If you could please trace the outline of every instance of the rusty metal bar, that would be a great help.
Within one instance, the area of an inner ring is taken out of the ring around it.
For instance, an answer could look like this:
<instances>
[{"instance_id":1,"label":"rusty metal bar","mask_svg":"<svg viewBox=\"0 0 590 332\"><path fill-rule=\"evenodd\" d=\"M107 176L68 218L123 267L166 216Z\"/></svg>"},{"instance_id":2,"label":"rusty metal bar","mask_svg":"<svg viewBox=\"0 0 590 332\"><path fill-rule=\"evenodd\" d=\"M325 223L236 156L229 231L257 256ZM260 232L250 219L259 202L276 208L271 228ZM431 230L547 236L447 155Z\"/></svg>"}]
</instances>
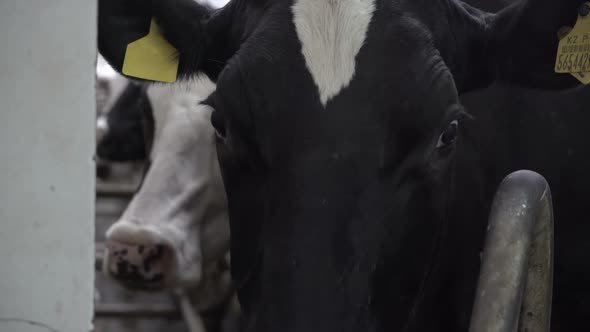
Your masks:
<instances>
[{"instance_id":1,"label":"rusty metal bar","mask_svg":"<svg viewBox=\"0 0 590 332\"><path fill-rule=\"evenodd\" d=\"M537 173L524 170L509 174L500 185L493 202L482 259L482 264L469 332L505 332L524 331L545 332L549 331L550 322L553 276L553 216L551 194L549 186L545 179Z\"/></svg>"},{"instance_id":2,"label":"rusty metal bar","mask_svg":"<svg viewBox=\"0 0 590 332\"><path fill-rule=\"evenodd\" d=\"M124 185L120 184L104 183L96 183L96 195L103 197L112 197L131 198L135 193L138 185L128 184Z\"/></svg>"},{"instance_id":3,"label":"rusty metal bar","mask_svg":"<svg viewBox=\"0 0 590 332\"><path fill-rule=\"evenodd\" d=\"M169 304L147 303L97 303L95 306L95 317L102 317L125 316L160 317L180 317L181 313L177 307Z\"/></svg>"}]
</instances>

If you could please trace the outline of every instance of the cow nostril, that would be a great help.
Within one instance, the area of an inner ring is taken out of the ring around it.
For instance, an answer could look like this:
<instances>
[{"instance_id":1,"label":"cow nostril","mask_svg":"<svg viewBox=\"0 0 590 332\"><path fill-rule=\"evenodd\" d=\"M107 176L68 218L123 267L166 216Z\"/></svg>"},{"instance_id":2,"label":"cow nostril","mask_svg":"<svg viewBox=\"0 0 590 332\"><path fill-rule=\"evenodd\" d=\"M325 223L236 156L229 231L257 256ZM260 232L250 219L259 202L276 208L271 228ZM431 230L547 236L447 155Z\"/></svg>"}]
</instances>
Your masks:
<instances>
[{"instance_id":1,"label":"cow nostril","mask_svg":"<svg viewBox=\"0 0 590 332\"><path fill-rule=\"evenodd\" d=\"M126 244L114 242L108 242L108 260L106 268L107 274L120 281L124 284L132 288L151 289L158 289L164 286L165 277L169 263L169 258L168 251L164 245L146 245Z\"/></svg>"}]
</instances>

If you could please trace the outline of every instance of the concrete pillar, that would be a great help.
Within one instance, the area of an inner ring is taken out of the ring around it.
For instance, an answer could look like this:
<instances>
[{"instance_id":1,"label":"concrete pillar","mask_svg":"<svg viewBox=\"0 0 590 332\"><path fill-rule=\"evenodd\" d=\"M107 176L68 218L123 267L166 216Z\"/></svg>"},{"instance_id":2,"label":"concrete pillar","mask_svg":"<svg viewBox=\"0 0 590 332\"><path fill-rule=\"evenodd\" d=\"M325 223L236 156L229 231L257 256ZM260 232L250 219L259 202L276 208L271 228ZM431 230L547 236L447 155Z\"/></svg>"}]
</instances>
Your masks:
<instances>
[{"instance_id":1,"label":"concrete pillar","mask_svg":"<svg viewBox=\"0 0 590 332\"><path fill-rule=\"evenodd\" d=\"M0 332L90 332L93 308L94 214L94 128L95 106L94 83L96 52L96 0L0 0Z\"/></svg>"}]
</instances>

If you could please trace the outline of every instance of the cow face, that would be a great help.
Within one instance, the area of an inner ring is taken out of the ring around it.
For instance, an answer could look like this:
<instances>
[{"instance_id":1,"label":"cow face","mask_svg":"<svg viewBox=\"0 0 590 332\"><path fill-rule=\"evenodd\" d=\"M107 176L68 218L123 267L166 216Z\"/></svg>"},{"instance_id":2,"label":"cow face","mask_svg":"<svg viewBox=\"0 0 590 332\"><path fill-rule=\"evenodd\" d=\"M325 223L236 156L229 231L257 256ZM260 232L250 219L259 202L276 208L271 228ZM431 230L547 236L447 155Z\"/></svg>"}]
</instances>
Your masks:
<instances>
[{"instance_id":1,"label":"cow face","mask_svg":"<svg viewBox=\"0 0 590 332\"><path fill-rule=\"evenodd\" d=\"M249 57L232 59L220 75L217 91L206 101L215 110L212 119L218 134L218 151L229 201L232 236L232 258L235 282L241 285L242 305L251 314L253 330L274 331L356 331L386 327L384 317L399 322L404 321L413 305L425 274L430 268L439 237L446 221L455 146L466 114L459 103L450 71L418 22L398 17L382 34L373 32L370 26L359 36L350 36L325 47L312 39L329 37L304 35L304 29L329 29L305 26L314 23L283 20L271 22L281 34L263 26L253 40L264 40L266 49L259 55L253 51L260 46L247 43L241 48ZM348 10L366 10L366 21L379 26L385 25L373 8L357 9L338 8L342 15ZM300 8L323 17L330 17L332 8L314 8ZM407 53L386 52L393 44L403 46ZM358 53L349 48L356 38ZM346 29L336 23L334 29Z\"/></svg>"},{"instance_id":2,"label":"cow face","mask_svg":"<svg viewBox=\"0 0 590 332\"><path fill-rule=\"evenodd\" d=\"M424 315L432 298L443 293L433 280L445 280L437 260L450 209L456 207L452 199L456 174L454 164L460 152L462 128L469 118L459 103L458 95L502 79L537 87L563 88L573 86L573 78L551 74L558 28L575 20L578 1L521 2L493 16L455 1L301 0L269 1L234 1L219 11L211 11L190 1L154 2L151 8L141 7L139 3L116 1L103 0L100 6L99 47L116 68L121 68L124 45L140 37L150 16L155 16L168 40L178 49L181 77L201 70L217 80L217 90L205 102L213 108L212 122L217 132L217 148L228 198L232 239L232 272L250 331L403 331L466 330L466 325L455 325L454 317L432 317ZM116 28L125 32L124 36L112 41ZM129 19L117 26L121 15Z\"/></svg>"},{"instance_id":3,"label":"cow face","mask_svg":"<svg viewBox=\"0 0 590 332\"><path fill-rule=\"evenodd\" d=\"M217 160L214 138L214 131L209 121L211 109L198 103L214 90L214 85L209 80L201 80L188 87L152 86L147 89L143 103L149 103L153 112L153 125L150 136L154 137L149 162L142 184L119 220L109 228L106 234L108 249L104 265L106 272L130 287L148 290L183 287L198 291L198 304L206 306L224 300L231 288L227 280L218 276L217 263L223 260L229 246L229 227L225 194ZM205 286L215 295L208 299L199 289Z\"/></svg>"}]
</instances>

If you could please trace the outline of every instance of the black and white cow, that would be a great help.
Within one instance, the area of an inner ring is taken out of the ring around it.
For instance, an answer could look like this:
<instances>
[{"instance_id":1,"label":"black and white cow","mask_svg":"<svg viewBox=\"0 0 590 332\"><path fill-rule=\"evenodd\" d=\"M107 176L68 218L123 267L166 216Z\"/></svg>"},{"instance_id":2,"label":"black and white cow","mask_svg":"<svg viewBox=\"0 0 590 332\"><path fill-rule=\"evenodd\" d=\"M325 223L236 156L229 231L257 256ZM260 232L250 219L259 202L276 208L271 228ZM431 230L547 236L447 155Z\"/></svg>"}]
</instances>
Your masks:
<instances>
[{"instance_id":1,"label":"black and white cow","mask_svg":"<svg viewBox=\"0 0 590 332\"><path fill-rule=\"evenodd\" d=\"M203 315L207 331L217 331L220 323L224 324L223 331L235 331L230 325L239 317L239 309L230 298L234 294L228 269L229 229L226 200L216 155L213 129L209 120L211 109L198 104L214 90L214 84L204 77L186 86L148 86L127 80L128 84L113 102L105 117L108 121L102 142L108 142L108 149L98 149L98 156L106 159L115 154L120 162L136 161L139 154L147 152L143 177L143 183L120 219L111 226L106 234L108 247L104 262L104 271L130 288L174 291L181 289L197 310L192 315ZM131 147L137 151L130 152Z\"/></svg>"},{"instance_id":2,"label":"black and white cow","mask_svg":"<svg viewBox=\"0 0 590 332\"><path fill-rule=\"evenodd\" d=\"M112 145L113 138L122 139L121 132L128 133L119 129L129 127L124 121L118 121L114 126L112 121L109 129L109 118L120 118L125 119L119 114L110 114L109 110L113 110L113 104L128 84L129 80L120 75L109 66L103 58L99 55L97 60L96 73L96 129L95 134L97 145L96 174L99 179L105 179L112 176L113 166L106 160L110 159L117 160L117 151L129 150L128 146L132 139L120 140L121 145L114 151L108 146ZM114 113L128 113L128 110L120 109ZM135 159L132 152L127 160L131 161ZM133 136L133 131L129 131L128 134Z\"/></svg>"},{"instance_id":3,"label":"black and white cow","mask_svg":"<svg viewBox=\"0 0 590 332\"><path fill-rule=\"evenodd\" d=\"M226 301L232 292L230 280L224 276L223 264L229 249L229 227L225 194L219 168L214 141L215 134L209 120L211 111L210 107L199 104L214 90L214 84L205 78L187 86L156 86L142 87L143 93L139 95L122 93L115 105L145 105L137 109L142 113L149 114L147 122L136 117L134 125L142 127L142 121L154 124L146 130L154 140L146 139L144 145L151 146L148 159L148 165L141 186L118 221L109 228L106 235L108 248L104 262L105 272L128 286L141 289L188 289L190 296L200 309L207 309ZM138 84L130 83L134 91ZM126 136L116 137L124 140Z\"/></svg>"},{"instance_id":4,"label":"black and white cow","mask_svg":"<svg viewBox=\"0 0 590 332\"><path fill-rule=\"evenodd\" d=\"M202 71L218 83L216 90L205 103L214 109L211 120L217 131L217 149L228 199L231 231L232 274L246 319L246 330L259 332L370 331L467 331L491 198L501 179L511 171L528 167L545 175L553 188L556 220L556 263L552 329L557 332L580 330L590 313L586 303L590 298L589 231L583 199L590 197L590 179L585 171L590 167L590 141L586 139L589 113L546 112L533 109L508 109L493 113L477 109L465 110L458 96L503 81L533 88L564 89L578 85L571 76L553 74L559 28L575 23L581 0L522 0L494 15L454 0L234 0L220 10L211 10L187 0L99 0L99 49L116 69L121 70L127 44L146 35L151 16L155 17L168 41L178 50L180 77L185 78Z\"/></svg>"}]
</instances>

